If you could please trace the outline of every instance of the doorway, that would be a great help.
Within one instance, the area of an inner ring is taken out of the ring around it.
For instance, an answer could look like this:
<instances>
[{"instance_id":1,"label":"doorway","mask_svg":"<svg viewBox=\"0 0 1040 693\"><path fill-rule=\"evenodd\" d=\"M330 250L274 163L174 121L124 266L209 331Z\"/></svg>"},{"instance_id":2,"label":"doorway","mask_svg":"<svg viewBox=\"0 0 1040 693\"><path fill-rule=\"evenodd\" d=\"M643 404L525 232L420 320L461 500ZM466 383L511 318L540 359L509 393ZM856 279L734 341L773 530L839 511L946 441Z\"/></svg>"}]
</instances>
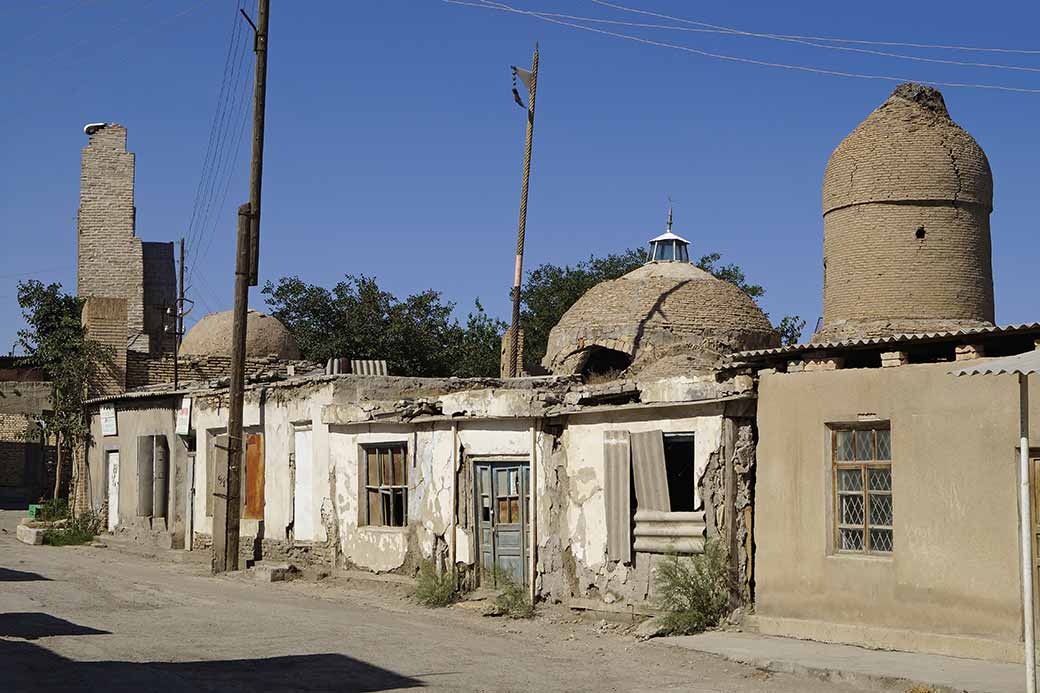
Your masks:
<instances>
[{"instance_id":1,"label":"doorway","mask_svg":"<svg viewBox=\"0 0 1040 693\"><path fill-rule=\"evenodd\" d=\"M478 549L480 558L481 580L492 586L497 585L500 576L506 576L520 584L528 584L528 507L529 463L525 461L478 461L474 463L476 512L478 531Z\"/></svg>"},{"instance_id":2,"label":"doorway","mask_svg":"<svg viewBox=\"0 0 1040 693\"><path fill-rule=\"evenodd\" d=\"M118 524L119 496L119 454L118 450L110 450L106 452L106 466L108 509L107 529L110 533L115 530Z\"/></svg>"},{"instance_id":3,"label":"doorway","mask_svg":"<svg viewBox=\"0 0 1040 693\"><path fill-rule=\"evenodd\" d=\"M317 513L318 505L315 501L314 486L314 473L312 449L312 428L308 426L299 426L294 429L294 471L293 510L292 519L294 540L315 541L322 539L318 536L318 520Z\"/></svg>"}]
</instances>

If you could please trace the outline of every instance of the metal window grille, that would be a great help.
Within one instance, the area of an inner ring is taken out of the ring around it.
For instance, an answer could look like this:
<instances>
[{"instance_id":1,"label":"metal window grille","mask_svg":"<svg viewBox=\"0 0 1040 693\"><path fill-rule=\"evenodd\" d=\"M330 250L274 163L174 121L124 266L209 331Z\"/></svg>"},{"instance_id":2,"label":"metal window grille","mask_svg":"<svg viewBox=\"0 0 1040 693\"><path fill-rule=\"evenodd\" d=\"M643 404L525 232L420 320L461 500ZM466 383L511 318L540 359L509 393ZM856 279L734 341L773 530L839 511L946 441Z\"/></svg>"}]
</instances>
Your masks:
<instances>
[{"instance_id":1,"label":"metal window grille","mask_svg":"<svg viewBox=\"0 0 1040 693\"><path fill-rule=\"evenodd\" d=\"M365 524L373 526L403 527L407 525L407 445L403 443L364 447L366 489Z\"/></svg>"},{"instance_id":2,"label":"metal window grille","mask_svg":"<svg viewBox=\"0 0 1040 693\"><path fill-rule=\"evenodd\" d=\"M887 424L870 427L832 427L831 432L834 499L834 545L837 552L891 555L894 547L893 524L893 503L891 431Z\"/></svg>"}]
</instances>

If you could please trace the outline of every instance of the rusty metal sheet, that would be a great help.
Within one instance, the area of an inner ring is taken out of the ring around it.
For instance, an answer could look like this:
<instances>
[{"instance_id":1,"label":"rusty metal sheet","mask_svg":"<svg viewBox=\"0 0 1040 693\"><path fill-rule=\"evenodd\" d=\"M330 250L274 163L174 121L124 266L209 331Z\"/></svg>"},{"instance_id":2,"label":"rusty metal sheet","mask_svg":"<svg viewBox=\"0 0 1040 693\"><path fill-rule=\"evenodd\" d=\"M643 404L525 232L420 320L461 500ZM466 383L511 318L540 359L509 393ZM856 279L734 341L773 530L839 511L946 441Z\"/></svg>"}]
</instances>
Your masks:
<instances>
[{"instance_id":1,"label":"rusty metal sheet","mask_svg":"<svg viewBox=\"0 0 1040 693\"><path fill-rule=\"evenodd\" d=\"M264 491L265 478L264 461L264 442L262 434L247 434L246 438L245 457L244 491L243 496L245 500L241 517L248 519L264 519Z\"/></svg>"},{"instance_id":2,"label":"rusty metal sheet","mask_svg":"<svg viewBox=\"0 0 1040 693\"><path fill-rule=\"evenodd\" d=\"M607 543L608 560L631 562L632 541L631 532L631 458L629 432L625 431L604 431L603 437L604 455L604 492L606 511Z\"/></svg>"},{"instance_id":3,"label":"rusty metal sheet","mask_svg":"<svg viewBox=\"0 0 1040 693\"><path fill-rule=\"evenodd\" d=\"M657 430L631 434L632 460L638 511L648 510L670 511L670 506L662 431Z\"/></svg>"}]
</instances>

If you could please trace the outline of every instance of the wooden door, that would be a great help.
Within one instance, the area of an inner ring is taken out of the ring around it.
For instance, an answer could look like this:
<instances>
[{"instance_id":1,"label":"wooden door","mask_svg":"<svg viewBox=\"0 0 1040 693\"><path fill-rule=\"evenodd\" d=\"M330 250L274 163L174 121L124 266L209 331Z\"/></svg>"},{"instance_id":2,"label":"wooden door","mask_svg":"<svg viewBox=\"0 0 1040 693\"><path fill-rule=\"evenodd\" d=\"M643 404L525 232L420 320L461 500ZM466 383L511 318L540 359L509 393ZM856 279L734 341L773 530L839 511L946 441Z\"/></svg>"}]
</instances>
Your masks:
<instances>
[{"instance_id":1,"label":"wooden door","mask_svg":"<svg viewBox=\"0 0 1040 693\"><path fill-rule=\"evenodd\" d=\"M247 519L264 519L264 484L265 480L264 467L264 443L262 434L246 434L245 460L243 480L244 486L244 500L241 517Z\"/></svg>"},{"instance_id":2,"label":"wooden door","mask_svg":"<svg viewBox=\"0 0 1040 693\"><path fill-rule=\"evenodd\" d=\"M478 538L482 575L494 585L499 574L504 574L522 585L527 583L528 520L527 515L529 476L529 465L525 462L490 462L475 464Z\"/></svg>"}]
</instances>

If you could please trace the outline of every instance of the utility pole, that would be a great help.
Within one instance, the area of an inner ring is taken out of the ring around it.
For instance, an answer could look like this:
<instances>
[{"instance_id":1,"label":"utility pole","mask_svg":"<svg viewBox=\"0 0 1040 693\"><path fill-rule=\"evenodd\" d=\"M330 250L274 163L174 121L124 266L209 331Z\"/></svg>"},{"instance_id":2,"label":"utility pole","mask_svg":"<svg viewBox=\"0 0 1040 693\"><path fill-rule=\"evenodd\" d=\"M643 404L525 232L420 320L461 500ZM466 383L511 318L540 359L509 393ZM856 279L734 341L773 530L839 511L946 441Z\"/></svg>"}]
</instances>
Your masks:
<instances>
[{"instance_id":1,"label":"utility pole","mask_svg":"<svg viewBox=\"0 0 1040 693\"><path fill-rule=\"evenodd\" d=\"M255 24L243 10L243 15L254 29L256 62L254 94L254 114L249 203L239 206L232 334L232 355L229 397L226 485L222 498L215 499L221 506L222 526L214 528L213 572L236 571L239 566L240 495L243 453L243 410L245 379L246 344L249 287L258 285L259 231L260 223L268 35L269 0L259 0L257 20ZM225 484L218 482L218 488Z\"/></svg>"},{"instance_id":2,"label":"utility pole","mask_svg":"<svg viewBox=\"0 0 1040 693\"><path fill-rule=\"evenodd\" d=\"M185 309L184 276L185 241L182 237L179 242L178 289L178 294L176 304L176 311L173 370L174 384L174 390L178 389L179 385L179 351L184 330L183 328Z\"/></svg>"},{"instance_id":3,"label":"utility pole","mask_svg":"<svg viewBox=\"0 0 1040 693\"><path fill-rule=\"evenodd\" d=\"M538 45L536 43L533 55L531 71L525 82L528 88L529 100L527 111L527 121L518 230L518 235L512 295L512 313L509 361L509 377L518 377L522 369L519 350L520 328L520 294L525 236L530 169L532 153L536 94L539 59ZM514 95L519 103L519 97L514 87ZM514 67L514 75L518 74L518 70Z\"/></svg>"}]
</instances>

